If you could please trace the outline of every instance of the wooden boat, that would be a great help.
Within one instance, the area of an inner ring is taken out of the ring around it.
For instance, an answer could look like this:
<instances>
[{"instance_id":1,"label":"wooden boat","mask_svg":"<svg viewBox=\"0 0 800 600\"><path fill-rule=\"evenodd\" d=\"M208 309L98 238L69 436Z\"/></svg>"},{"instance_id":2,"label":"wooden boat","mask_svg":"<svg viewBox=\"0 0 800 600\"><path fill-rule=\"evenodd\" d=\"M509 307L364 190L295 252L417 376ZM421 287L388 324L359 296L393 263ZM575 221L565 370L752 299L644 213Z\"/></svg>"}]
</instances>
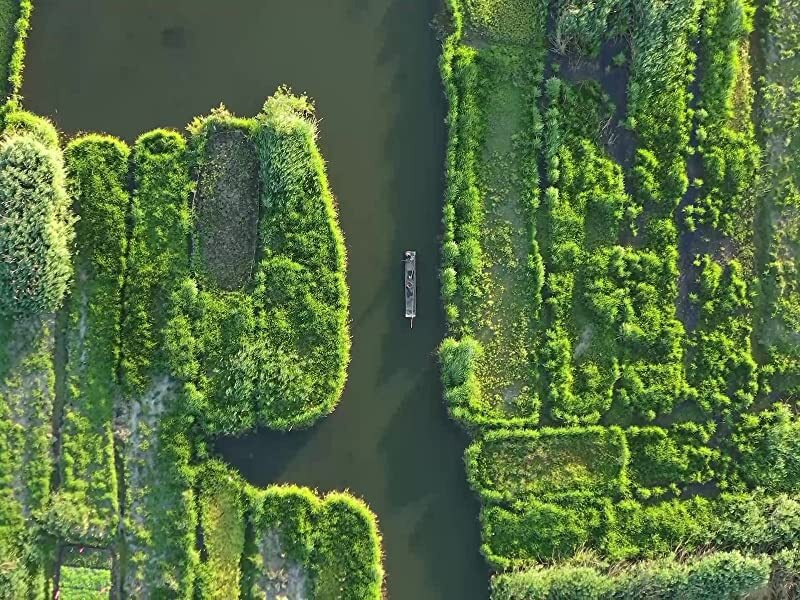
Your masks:
<instances>
[{"instance_id":1,"label":"wooden boat","mask_svg":"<svg viewBox=\"0 0 800 600\"><path fill-rule=\"evenodd\" d=\"M413 329L413 321L416 316L417 293L416 270L416 251L406 250L404 256L404 287L405 309L405 317L410 319L411 326Z\"/></svg>"}]
</instances>

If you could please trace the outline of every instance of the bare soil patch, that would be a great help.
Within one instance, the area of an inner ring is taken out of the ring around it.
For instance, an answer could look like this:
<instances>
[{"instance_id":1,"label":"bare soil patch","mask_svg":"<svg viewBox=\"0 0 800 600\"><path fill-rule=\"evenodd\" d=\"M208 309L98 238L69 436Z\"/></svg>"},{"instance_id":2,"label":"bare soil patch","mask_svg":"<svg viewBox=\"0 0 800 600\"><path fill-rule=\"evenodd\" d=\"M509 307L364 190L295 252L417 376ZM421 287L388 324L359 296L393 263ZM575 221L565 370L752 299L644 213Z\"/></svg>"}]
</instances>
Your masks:
<instances>
[{"instance_id":1,"label":"bare soil patch","mask_svg":"<svg viewBox=\"0 0 800 600\"><path fill-rule=\"evenodd\" d=\"M259 162L254 145L244 132L233 129L223 129L209 132L205 148L205 157L199 173L198 187L193 206L197 233L195 249L202 269L219 287L228 290L240 289L247 283L252 272L257 246L257 228L259 216L258 187Z\"/></svg>"}]
</instances>

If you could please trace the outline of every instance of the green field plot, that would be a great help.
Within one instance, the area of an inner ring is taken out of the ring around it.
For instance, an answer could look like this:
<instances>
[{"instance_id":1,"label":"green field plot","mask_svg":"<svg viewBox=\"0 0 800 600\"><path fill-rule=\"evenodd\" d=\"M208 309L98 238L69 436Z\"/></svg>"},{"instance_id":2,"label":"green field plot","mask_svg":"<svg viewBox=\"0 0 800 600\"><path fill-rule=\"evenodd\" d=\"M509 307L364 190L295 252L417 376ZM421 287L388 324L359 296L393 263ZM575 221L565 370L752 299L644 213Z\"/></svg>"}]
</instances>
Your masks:
<instances>
[{"instance_id":1,"label":"green field plot","mask_svg":"<svg viewBox=\"0 0 800 600\"><path fill-rule=\"evenodd\" d=\"M60 573L59 590L60 594L59 598L66 600L104 600L110 597L111 589L111 570L82 567L62 566Z\"/></svg>"},{"instance_id":2,"label":"green field plot","mask_svg":"<svg viewBox=\"0 0 800 600\"><path fill-rule=\"evenodd\" d=\"M488 499L507 502L528 498L557 497L570 495L611 496L622 494L627 486L626 472L628 451L624 434L617 428L590 427L590 428L527 430L502 430L490 432L467 450L466 459L468 475L473 487Z\"/></svg>"},{"instance_id":3,"label":"green field plot","mask_svg":"<svg viewBox=\"0 0 800 600\"><path fill-rule=\"evenodd\" d=\"M448 185L444 213L442 292L450 335L439 348L447 409L474 436L465 458L468 480L481 500L482 551L496 575L492 587L494 600L546 598L740 598L752 592L786 594L797 567L795 506L798 417L796 399L800 327L795 308L797 227L794 111L800 5L794 2L753 3L742 0L671 0L527 3L456 0L447 4L453 27L443 45L441 69L449 106ZM501 210L512 198L521 200L517 221Z\"/></svg>"}]
</instances>

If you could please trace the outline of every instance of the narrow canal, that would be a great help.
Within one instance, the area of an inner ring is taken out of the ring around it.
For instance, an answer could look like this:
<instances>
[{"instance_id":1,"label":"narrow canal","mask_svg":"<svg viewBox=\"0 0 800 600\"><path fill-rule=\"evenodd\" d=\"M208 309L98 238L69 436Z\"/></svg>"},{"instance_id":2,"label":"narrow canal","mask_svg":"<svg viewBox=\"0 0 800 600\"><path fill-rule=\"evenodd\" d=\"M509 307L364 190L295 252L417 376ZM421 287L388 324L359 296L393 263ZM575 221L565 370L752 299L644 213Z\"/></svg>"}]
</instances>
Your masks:
<instances>
[{"instance_id":1,"label":"narrow canal","mask_svg":"<svg viewBox=\"0 0 800 600\"><path fill-rule=\"evenodd\" d=\"M147 129L159 126L182 128L189 120L222 102L237 114L255 115L264 99L284 82L316 99L322 145L348 245L353 347L347 387L337 412L307 431L281 435L263 431L238 439L218 440L218 451L253 483L292 482L324 490L347 489L364 498L378 515L384 539L388 596L393 600L486 599L486 570L478 552L477 504L466 486L461 457L466 440L444 413L434 351L444 332L436 276L445 137L444 104L437 68L439 46L430 23L439 8L439 0L170 0L37 0L28 52L23 92L27 109L52 117L64 132L103 131L131 140ZM411 331L402 316L401 257L405 248L416 248L419 258L420 315Z\"/></svg>"}]
</instances>

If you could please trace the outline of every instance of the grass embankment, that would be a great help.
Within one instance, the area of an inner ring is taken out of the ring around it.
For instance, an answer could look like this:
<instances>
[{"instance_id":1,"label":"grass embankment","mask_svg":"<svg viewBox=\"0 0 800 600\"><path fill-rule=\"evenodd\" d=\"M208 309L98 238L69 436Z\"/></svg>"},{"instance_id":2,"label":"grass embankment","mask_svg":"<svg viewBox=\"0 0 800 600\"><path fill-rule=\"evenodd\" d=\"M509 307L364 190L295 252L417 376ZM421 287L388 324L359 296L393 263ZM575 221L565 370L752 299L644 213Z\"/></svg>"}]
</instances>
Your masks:
<instances>
[{"instance_id":1,"label":"grass embankment","mask_svg":"<svg viewBox=\"0 0 800 600\"><path fill-rule=\"evenodd\" d=\"M752 118L753 90L749 76L752 5L738 0L643 2L633 4L609 0L583 5L565 0L548 7L549 77L521 78L508 58L525 31L535 38L518 54L532 66L544 61L543 7L527 2L450 1L453 28L444 44L441 68L450 108L442 288L450 335L440 349L447 407L477 437L465 456L469 481L482 500L483 552L495 570L539 565L528 573L496 578L495 598L620 597L641 592L644 579L664 580L664 597L682 597L689 589L728 597L764 586L771 571L790 574L797 564L796 529L778 534L771 511L797 512L790 494L799 488L788 459L800 445L791 374L799 326L789 316L793 285L795 232L790 215L776 221L778 190L793 198L789 126L767 125L773 165L764 221L772 228L766 274L760 278L757 212L759 157ZM505 181L518 182L531 194L531 216L507 234L508 226L494 216L499 187L486 164L494 143L526 149L526 160L505 162L493 154ZM770 3L772 51L780 47L790 62L781 62L781 82L794 55L798 6ZM514 302L536 321L524 336L503 336L500 328L476 326L491 311L512 315ZM528 277L498 296L484 281L519 264L522 232L533 232L527 243ZM763 102L767 124L792 106L778 104L795 93L778 83L777 67L769 67ZM532 384L537 408L521 419L509 397L496 394L501 379L505 389L521 390ZM522 112L500 80L511 73L516 96L531 103L527 128L509 127ZM666 559L679 552L679 562L612 569L615 562ZM612 140L619 135L634 145L630 160L614 151ZM608 75L616 68L628 77L626 92L604 87L620 78ZM487 55L507 60L486 72ZM750 339L757 339L765 359L757 361ZM754 336L754 305L764 313ZM722 584L731 568L745 575ZM581 548L590 552L577 563L569 561ZM698 563L691 556L713 552ZM622 112L610 98L624 100Z\"/></svg>"},{"instance_id":2,"label":"grass embankment","mask_svg":"<svg viewBox=\"0 0 800 600\"><path fill-rule=\"evenodd\" d=\"M383 577L379 536L374 516L362 502L345 493L333 493L321 499L308 489L294 486L273 486L261 491L248 485L218 461L210 461L203 466L199 475L199 499L204 558L201 568L201 598L271 598L275 597L364 600L381 598Z\"/></svg>"},{"instance_id":3,"label":"grass embankment","mask_svg":"<svg viewBox=\"0 0 800 600\"><path fill-rule=\"evenodd\" d=\"M76 227L75 281L66 308L66 338L67 354L65 394L60 435L60 484L49 511L48 530L64 541L105 547L115 538L119 511L117 478L114 449L113 426L119 391L116 385L116 371L120 355L119 331L121 315L120 300L127 238L126 217L129 207L129 195L127 191L129 149L124 143L106 136L90 135L75 139L67 146L65 154L69 190L78 219Z\"/></svg>"},{"instance_id":4,"label":"grass embankment","mask_svg":"<svg viewBox=\"0 0 800 600\"><path fill-rule=\"evenodd\" d=\"M69 255L72 226L64 180L63 164L54 128L46 121L25 116L18 118L15 128L7 128L0 150L0 310L0 495L0 595L11 598L44 598L50 588L45 579L46 566L52 559L53 544L44 537L41 520L48 501L53 467L52 446L52 421L55 380L54 352L55 338L55 313L61 302L71 274Z\"/></svg>"},{"instance_id":5,"label":"grass embankment","mask_svg":"<svg viewBox=\"0 0 800 600\"><path fill-rule=\"evenodd\" d=\"M308 426L334 409L344 386L350 343L347 323L348 295L345 279L345 248L319 150L316 145L316 126L309 100L280 89L255 119L237 119L221 110L191 125L199 183L195 205L195 280L184 280L168 329L172 371L186 382L186 396L190 410L209 434L236 433L261 426L285 430ZM217 236L215 223L230 209L248 231L236 244L230 240L209 249ZM239 172L240 165L258 166L257 178ZM235 275L236 282L218 277L222 270ZM241 291L225 291L230 287L240 287Z\"/></svg>"}]
</instances>

